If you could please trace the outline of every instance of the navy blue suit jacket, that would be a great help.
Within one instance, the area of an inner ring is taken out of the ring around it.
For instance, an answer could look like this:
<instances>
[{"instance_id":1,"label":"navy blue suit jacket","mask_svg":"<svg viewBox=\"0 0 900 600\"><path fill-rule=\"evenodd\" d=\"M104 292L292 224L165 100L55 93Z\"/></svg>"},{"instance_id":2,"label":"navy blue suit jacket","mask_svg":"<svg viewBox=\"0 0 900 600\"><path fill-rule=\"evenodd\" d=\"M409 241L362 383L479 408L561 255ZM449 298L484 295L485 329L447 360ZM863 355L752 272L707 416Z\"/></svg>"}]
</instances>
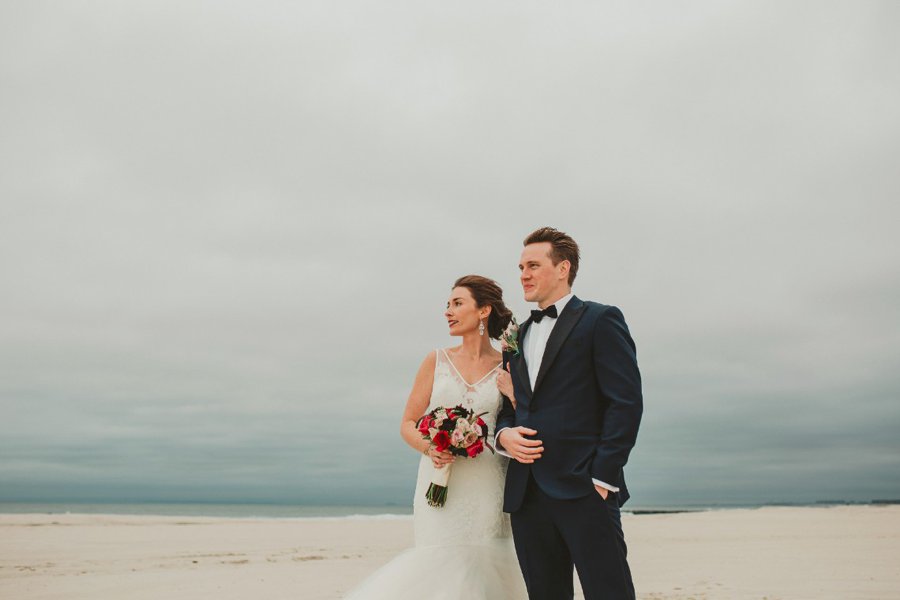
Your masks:
<instances>
[{"instance_id":1,"label":"navy blue suit jacket","mask_svg":"<svg viewBox=\"0 0 900 600\"><path fill-rule=\"evenodd\" d=\"M534 389L531 388L527 365L522 354L505 353L504 360L509 362L517 405L516 409L505 397L497 422L497 432L505 427L524 426L537 431L536 439L543 440L543 456L530 465L510 460L505 487L504 512L515 512L521 506L530 472L543 492L556 499L573 499L596 493L592 479L597 479L620 488L619 503L623 504L629 497L622 470L635 443L642 414L641 380L636 358L636 349L621 311L616 307L581 300L573 296L561 312L548 340ZM521 348L532 319L528 319L520 328L519 338Z\"/></svg>"}]
</instances>

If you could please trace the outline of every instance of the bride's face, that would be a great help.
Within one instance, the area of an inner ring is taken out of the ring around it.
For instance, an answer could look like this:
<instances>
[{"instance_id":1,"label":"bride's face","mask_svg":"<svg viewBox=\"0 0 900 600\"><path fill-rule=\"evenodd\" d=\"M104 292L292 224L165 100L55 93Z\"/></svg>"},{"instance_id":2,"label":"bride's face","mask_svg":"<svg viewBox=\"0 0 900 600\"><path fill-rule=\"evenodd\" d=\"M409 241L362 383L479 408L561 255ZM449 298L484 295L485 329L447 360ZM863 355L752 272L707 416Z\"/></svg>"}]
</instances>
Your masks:
<instances>
[{"instance_id":1,"label":"bride's face","mask_svg":"<svg viewBox=\"0 0 900 600\"><path fill-rule=\"evenodd\" d=\"M451 292L445 313L449 328L450 336L460 336L477 329L482 318L486 318L488 311L487 307L479 309L469 289L465 287L456 287Z\"/></svg>"}]
</instances>

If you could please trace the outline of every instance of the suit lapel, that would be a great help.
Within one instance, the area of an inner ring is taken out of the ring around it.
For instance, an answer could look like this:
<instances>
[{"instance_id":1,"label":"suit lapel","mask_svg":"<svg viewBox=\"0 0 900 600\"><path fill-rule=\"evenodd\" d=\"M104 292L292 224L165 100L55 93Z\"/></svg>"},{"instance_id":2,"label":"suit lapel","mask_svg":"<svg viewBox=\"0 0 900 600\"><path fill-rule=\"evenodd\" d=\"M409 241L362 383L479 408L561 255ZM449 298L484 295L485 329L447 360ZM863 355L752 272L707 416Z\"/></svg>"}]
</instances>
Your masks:
<instances>
[{"instance_id":1,"label":"suit lapel","mask_svg":"<svg viewBox=\"0 0 900 600\"><path fill-rule=\"evenodd\" d=\"M527 364L524 357L524 343L525 335L532 322L530 317L520 326L518 339L519 345L519 352L512 357L511 361L514 367L516 375L520 380L520 384L528 391L529 396L533 395L533 391L531 387Z\"/></svg>"},{"instance_id":2,"label":"suit lapel","mask_svg":"<svg viewBox=\"0 0 900 600\"><path fill-rule=\"evenodd\" d=\"M573 296L562 311L548 339L535 384L534 391L539 388L549 369L552 365L563 344L583 314L586 305L577 297Z\"/></svg>"}]
</instances>

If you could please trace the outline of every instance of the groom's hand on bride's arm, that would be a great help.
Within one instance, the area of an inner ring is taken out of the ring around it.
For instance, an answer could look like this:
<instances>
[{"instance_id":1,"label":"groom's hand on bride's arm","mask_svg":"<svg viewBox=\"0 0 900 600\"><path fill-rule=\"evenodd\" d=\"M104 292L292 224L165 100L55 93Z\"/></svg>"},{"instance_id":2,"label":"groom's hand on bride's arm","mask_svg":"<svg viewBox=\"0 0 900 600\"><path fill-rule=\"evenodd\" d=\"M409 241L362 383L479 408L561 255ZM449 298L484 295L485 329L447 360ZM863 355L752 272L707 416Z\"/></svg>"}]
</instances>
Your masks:
<instances>
[{"instance_id":1,"label":"groom's hand on bride's arm","mask_svg":"<svg viewBox=\"0 0 900 600\"><path fill-rule=\"evenodd\" d=\"M497 436L497 440L507 454L512 458L521 463L530 464L541 457L543 450L542 440L529 439L527 436L537 435L537 431L521 426L504 428Z\"/></svg>"}]
</instances>

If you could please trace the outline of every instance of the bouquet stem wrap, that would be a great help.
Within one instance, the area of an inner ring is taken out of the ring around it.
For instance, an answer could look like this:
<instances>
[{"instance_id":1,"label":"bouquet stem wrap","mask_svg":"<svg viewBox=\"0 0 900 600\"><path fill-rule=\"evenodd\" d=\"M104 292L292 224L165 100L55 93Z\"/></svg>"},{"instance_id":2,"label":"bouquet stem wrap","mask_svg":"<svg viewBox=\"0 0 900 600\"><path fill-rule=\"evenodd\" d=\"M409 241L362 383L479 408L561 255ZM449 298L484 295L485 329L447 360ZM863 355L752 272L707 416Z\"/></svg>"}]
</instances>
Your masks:
<instances>
[{"instance_id":1,"label":"bouquet stem wrap","mask_svg":"<svg viewBox=\"0 0 900 600\"><path fill-rule=\"evenodd\" d=\"M446 501L448 489L448 484L450 476L451 464L447 464L439 469L433 467L433 471L430 484L426 493L426 498L430 506L435 507L443 507Z\"/></svg>"}]
</instances>

